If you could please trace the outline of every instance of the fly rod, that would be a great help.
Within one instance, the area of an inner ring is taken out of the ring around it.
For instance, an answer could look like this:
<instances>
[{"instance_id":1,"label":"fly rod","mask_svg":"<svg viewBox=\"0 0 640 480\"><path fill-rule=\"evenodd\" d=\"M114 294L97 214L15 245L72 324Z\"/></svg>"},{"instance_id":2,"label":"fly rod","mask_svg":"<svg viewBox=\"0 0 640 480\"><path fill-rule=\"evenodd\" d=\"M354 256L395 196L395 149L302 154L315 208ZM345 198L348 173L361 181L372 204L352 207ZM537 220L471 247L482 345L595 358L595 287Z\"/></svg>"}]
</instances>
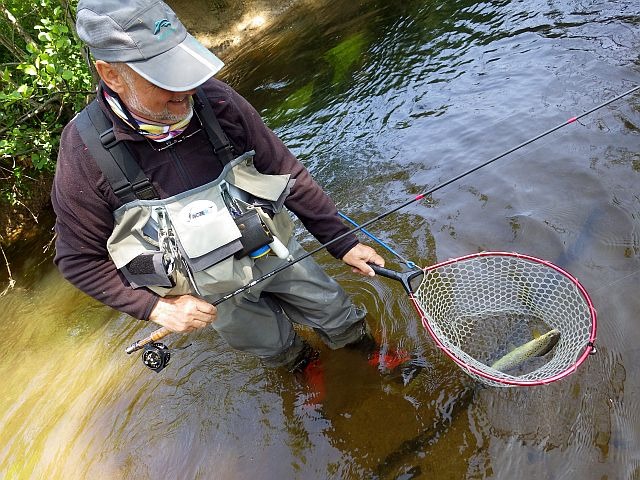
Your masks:
<instances>
[{"instance_id":1,"label":"fly rod","mask_svg":"<svg viewBox=\"0 0 640 480\"><path fill-rule=\"evenodd\" d=\"M591 114L604 107L640 90L640 84L629 90L559 124L507 150L472 168L454 177L375 217L357 226L295 259L291 260L238 289L225 295L211 304L215 306L247 290L295 264L315 254L347 236L362 230L374 223L404 208L429 196L435 192L467 176L524 147ZM124 351L129 354L142 348L149 343L154 342L173 332L169 329L162 327L143 339L136 341Z\"/></svg>"}]
</instances>

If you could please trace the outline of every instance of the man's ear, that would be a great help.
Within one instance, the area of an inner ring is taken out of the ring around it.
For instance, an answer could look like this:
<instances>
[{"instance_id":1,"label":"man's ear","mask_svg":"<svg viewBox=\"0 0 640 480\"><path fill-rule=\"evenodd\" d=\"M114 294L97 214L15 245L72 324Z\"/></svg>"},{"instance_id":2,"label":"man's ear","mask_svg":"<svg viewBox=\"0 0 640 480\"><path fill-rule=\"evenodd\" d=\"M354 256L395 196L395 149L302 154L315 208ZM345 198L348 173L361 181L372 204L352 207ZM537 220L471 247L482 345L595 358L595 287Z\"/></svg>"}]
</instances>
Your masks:
<instances>
[{"instance_id":1,"label":"man's ear","mask_svg":"<svg viewBox=\"0 0 640 480\"><path fill-rule=\"evenodd\" d=\"M125 83L118 69L112 65L102 60L97 60L95 63L96 69L100 77L109 88L117 94L121 94L125 88Z\"/></svg>"}]
</instances>

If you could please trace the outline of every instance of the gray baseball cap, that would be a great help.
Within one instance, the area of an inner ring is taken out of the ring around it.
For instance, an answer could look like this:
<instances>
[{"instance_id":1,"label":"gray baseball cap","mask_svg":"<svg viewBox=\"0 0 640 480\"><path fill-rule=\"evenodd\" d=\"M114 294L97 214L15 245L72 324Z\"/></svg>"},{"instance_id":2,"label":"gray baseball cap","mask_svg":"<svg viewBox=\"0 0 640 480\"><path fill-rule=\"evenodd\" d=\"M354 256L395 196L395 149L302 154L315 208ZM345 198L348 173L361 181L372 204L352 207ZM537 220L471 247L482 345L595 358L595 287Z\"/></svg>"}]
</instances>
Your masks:
<instances>
[{"instance_id":1,"label":"gray baseball cap","mask_svg":"<svg viewBox=\"0 0 640 480\"><path fill-rule=\"evenodd\" d=\"M192 89L206 81L223 67L224 63L189 34L176 15L167 4L158 0L80 0L78 4L76 28L80 39L86 43L95 59L110 62L124 62L144 78L161 88L172 91L184 91Z\"/></svg>"}]
</instances>

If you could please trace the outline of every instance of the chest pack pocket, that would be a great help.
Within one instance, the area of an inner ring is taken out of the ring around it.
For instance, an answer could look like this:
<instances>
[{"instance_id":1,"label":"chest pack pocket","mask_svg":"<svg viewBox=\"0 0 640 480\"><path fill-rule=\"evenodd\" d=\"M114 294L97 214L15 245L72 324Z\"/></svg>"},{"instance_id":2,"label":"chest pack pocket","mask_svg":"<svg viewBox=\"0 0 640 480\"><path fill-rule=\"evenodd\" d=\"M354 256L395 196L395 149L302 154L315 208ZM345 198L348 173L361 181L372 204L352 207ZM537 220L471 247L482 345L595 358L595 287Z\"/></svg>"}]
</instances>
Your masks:
<instances>
[{"instance_id":1,"label":"chest pack pocket","mask_svg":"<svg viewBox=\"0 0 640 480\"><path fill-rule=\"evenodd\" d=\"M221 294L240 287L253 280L253 259L246 255L276 238L286 245L293 231L291 219L283 204L294 182L288 175L268 175L258 172L253 165L253 152L247 152L235 159L232 146L220 126L203 92L198 88L194 104L217 158L223 166L222 174L212 182L168 198L161 199L124 142L116 142L111 123L94 100L76 119L77 128L85 144L123 205L114 212L114 229L107 243L109 255L133 288L146 287L163 296L190 293L204 295Z\"/></svg>"}]
</instances>

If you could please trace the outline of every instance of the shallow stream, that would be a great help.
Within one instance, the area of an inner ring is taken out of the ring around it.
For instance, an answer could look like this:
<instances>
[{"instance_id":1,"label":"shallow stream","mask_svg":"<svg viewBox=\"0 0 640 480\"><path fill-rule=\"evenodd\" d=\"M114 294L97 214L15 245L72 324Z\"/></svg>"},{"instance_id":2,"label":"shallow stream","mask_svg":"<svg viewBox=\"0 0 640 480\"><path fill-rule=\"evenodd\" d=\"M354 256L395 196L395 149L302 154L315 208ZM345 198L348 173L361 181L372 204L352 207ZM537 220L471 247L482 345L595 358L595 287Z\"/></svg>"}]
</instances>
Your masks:
<instances>
[{"instance_id":1,"label":"shallow stream","mask_svg":"<svg viewBox=\"0 0 640 480\"><path fill-rule=\"evenodd\" d=\"M477 388L431 341L400 284L383 278L363 279L323 252L315 257L370 313L371 325L384 350L402 349L424 360L428 367L407 386L372 367L353 351L327 351L310 331L301 333L321 349L327 397L321 406L308 406L309 391L288 374L264 369L255 359L229 349L213 330L168 340L172 347L191 346L175 352L167 369L158 375L144 367L137 356L125 356L123 348L151 331L151 326L116 313L67 285L52 265L46 237L10 251L16 287L0 299L0 379L0 477L8 479L314 479L413 478L446 479L640 479L640 352L640 94L623 99L377 222L370 230L420 266L483 250L515 251L549 260L575 275L590 294L599 314L598 352L571 376L547 386L518 389ZM309 2L237 52L219 76L248 98L347 215L361 223L640 83L640 4L635 0L359 1ZM318 245L301 227L297 236L308 249ZM390 253L376 245L391 267L400 268Z\"/></svg>"}]
</instances>

